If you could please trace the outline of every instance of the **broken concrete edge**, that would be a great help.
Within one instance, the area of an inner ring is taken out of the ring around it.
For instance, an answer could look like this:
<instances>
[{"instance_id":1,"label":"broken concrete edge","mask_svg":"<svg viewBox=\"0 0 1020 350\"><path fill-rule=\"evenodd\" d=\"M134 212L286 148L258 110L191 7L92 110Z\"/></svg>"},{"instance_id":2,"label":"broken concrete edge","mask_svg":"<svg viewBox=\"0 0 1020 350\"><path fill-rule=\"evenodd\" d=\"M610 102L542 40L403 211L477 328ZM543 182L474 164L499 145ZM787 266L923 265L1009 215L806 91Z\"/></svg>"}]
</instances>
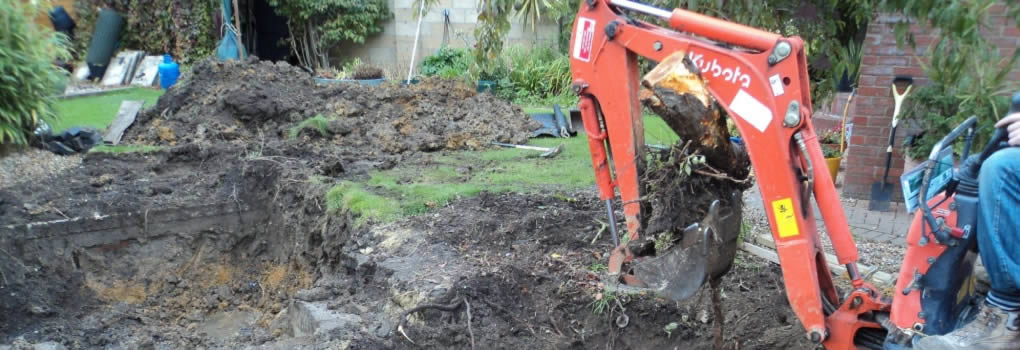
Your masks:
<instances>
[{"instance_id":1,"label":"broken concrete edge","mask_svg":"<svg viewBox=\"0 0 1020 350\"><path fill-rule=\"evenodd\" d=\"M56 96L57 99L67 99L81 97L94 96L108 94L122 91L134 88L138 88L137 86L133 87L129 86L127 87L121 87L90 91L67 94Z\"/></svg>"},{"instance_id":2,"label":"broken concrete edge","mask_svg":"<svg viewBox=\"0 0 1020 350\"><path fill-rule=\"evenodd\" d=\"M760 242L767 247L763 247L744 241L740 248L746 252L772 262L776 264L780 264L777 253L775 251L775 245L771 236L763 234L757 236L756 242ZM876 287L883 288L895 287L896 276L884 271L875 271L869 279ZM840 276L850 281L845 267L839 264L837 259L833 254L825 253L825 258L830 271L835 274ZM870 266L862 264L858 264L858 268L866 277L874 268Z\"/></svg>"},{"instance_id":3,"label":"broken concrete edge","mask_svg":"<svg viewBox=\"0 0 1020 350\"><path fill-rule=\"evenodd\" d=\"M104 215L96 212L92 217L79 217L14 225L0 226L0 242L21 242L89 234L130 228L139 229L143 237L149 234L158 234L157 226L164 224L175 224L185 221L236 215L240 218L252 212L262 212L257 208L237 201L228 201L187 207L153 208L129 212Z\"/></svg>"}]
</instances>

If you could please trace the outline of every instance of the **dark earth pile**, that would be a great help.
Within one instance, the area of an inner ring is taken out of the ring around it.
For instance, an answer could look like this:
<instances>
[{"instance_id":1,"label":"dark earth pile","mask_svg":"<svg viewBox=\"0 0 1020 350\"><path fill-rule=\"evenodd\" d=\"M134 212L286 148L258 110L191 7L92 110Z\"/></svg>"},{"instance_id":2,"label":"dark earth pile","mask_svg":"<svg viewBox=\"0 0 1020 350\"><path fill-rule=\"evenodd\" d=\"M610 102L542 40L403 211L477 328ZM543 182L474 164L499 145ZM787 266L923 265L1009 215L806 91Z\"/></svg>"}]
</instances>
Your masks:
<instances>
[{"instance_id":1,"label":"dark earth pile","mask_svg":"<svg viewBox=\"0 0 1020 350\"><path fill-rule=\"evenodd\" d=\"M410 323L405 333L421 348L470 348L471 336L467 328L467 305L470 305L475 347L481 349L709 349L713 348L712 315L707 287L685 302L673 302L644 294L627 295L604 292L600 272L604 272L604 254L612 248L607 234L595 239L604 204L593 196L562 197L483 194L457 203L436 213L416 220L422 229L446 242L467 260L476 261L484 273L458 280L448 292L435 298L434 303L448 305L461 302L453 313L432 309L423 312L419 322ZM723 309L727 333L727 348L752 349L809 348L783 293L780 269L765 262L741 256L730 274L723 278L724 302ZM397 336L397 348L417 348L404 338ZM616 321L621 314L629 315L629 322L621 328Z\"/></svg>"},{"instance_id":2,"label":"dark earth pile","mask_svg":"<svg viewBox=\"0 0 1020 350\"><path fill-rule=\"evenodd\" d=\"M479 94L466 85L456 81L430 80L404 87L396 85L369 86L351 83L320 85L307 72L286 63L219 61L207 60L194 65L189 78L166 93L154 107L141 114L124 138L133 143L167 145L223 141L253 143L289 138L293 129L309 118L321 116L323 125L300 130L302 134L313 137L324 137L337 146L354 150L366 155L460 149L477 149L491 142L524 143L540 125L513 105L490 94Z\"/></svg>"}]
</instances>

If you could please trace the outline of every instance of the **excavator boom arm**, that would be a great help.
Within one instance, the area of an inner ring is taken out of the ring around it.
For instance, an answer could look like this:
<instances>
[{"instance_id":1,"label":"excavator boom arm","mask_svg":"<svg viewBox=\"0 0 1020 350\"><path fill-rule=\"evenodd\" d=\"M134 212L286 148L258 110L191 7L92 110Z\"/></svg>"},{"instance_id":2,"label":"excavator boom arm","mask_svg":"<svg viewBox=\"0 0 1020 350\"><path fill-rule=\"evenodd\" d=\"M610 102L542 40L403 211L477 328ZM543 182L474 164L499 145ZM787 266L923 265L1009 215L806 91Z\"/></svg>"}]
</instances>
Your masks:
<instances>
[{"instance_id":1,"label":"excavator boom arm","mask_svg":"<svg viewBox=\"0 0 1020 350\"><path fill-rule=\"evenodd\" d=\"M579 106L589 142L597 184L603 199L612 199L618 191L622 200L628 237L635 241L641 232L639 170L644 145L641 106L639 100L638 55L657 62L677 53L685 55L699 70L716 102L730 115L738 128L748 151L769 220L786 283L786 291L791 305L803 324L809 338L830 348L853 349L853 335L861 328L879 328L877 324L858 320L864 309L887 309L889 305L871 300L879 298L873 287L862 281L856 269L858 253L833 182L826 169L823 154L810 119L812 109L804 43L799 37L787 37L679 9L668 11L627 0L585 0L581 5L574 25L570 49L574 91L580 96ZM840 264L846 265L856 293L868 298L855 305L840 305L821 246L810 199L815 197ZM626 11L634 11L668 20L671 30L630 18ZM619 273L619 264L610 259L610 272Z\"/></svg>"}]
</instances>

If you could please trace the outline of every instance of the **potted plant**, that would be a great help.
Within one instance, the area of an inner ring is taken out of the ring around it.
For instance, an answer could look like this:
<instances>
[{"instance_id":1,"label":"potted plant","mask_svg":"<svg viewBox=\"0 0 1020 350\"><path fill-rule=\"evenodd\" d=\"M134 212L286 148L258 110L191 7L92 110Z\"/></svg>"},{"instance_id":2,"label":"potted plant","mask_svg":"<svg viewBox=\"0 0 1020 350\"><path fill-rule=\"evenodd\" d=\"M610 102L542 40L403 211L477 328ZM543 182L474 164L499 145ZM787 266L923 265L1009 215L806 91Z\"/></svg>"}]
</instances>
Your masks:
<instances>
[{"instance_id":1,"label":"potted plant","mask_svg":"<svg viewBox=\"0 0 1020 350\"><path fill-rule=\"evenodd\" d=\"M376 86L381 84L384 79L384 75L382 69L366 64L362 64L353 72L352 77L358 84Z\"/></svg>"},{"instance_id":2,"label":"potted plant","mask_svg":"<svg viewBox=\"0 0 1020 350\"><path fill-rule=\"evenodd\" d=\"M834 67L834 72L841 72L842 75L838 81L837 88L837 92L852 92L856 86L859 76L862 59L861 45L852 41L847 46L839 48L836 54L837 58Z\"/></svg>"},{"instance_id":3,"label":"potted plant","mask_svg":"<svg viewBox=\"0 0 1020 350\"><path fill-rule=\"evenodd\" d=\"M838 126L831 128L822 130L819 136L819 142L821 145L828 169L834 183L836 182L844 148L841 130Z\"/></svg>"},{"instance_id":4,"label":"potted plant","mask_svg":"<svg viewBox=\"0 0 1020 350\"><path fill-rule=\"evenodd\" d=\"M823 153L826 160L826 164L833 182L835 183L837 179L841 161L842 157L842 152L838 149L828 148L824 148Z\"/></svg>"}]
</instances>

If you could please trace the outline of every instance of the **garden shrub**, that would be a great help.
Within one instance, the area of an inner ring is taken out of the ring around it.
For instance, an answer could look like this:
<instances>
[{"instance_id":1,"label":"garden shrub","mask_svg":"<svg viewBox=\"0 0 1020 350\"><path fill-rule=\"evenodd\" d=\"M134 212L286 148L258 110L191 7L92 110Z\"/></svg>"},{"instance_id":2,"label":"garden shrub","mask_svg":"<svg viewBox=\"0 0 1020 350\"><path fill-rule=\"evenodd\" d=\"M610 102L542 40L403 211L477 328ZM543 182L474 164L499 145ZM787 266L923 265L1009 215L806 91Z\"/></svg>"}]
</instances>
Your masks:
<instances>
[{"instance_id":1,"label":"garden shrub","mask_svg":"<svg viewBox=\"0 0 1020 350\"><path fill-rule=\"evenodd\" d=\"M34 4L21 1L0 1L0 35L0 145L9 144L26 144L40 119L46 121L55 118L52 102L64 75L53 63L56 58L66 58L66 51L63 47L66 41L66 37L47 28L40 28L32 20L47 7L44 1Z\"/></svg>"},{"instance_id":2,"label":"garden shrub","mask_svg":"<svg viewBox=\"0 0 1020 350\"><path fill-rule=\"evenodd\" d=\"M513 47L504 51L501 60L505 66L505 74L500 77L497 91L498 95L520 104L547 104L558 103L568 105L576 103L576 98L570 88L572 79L569 57L550 47L537 47L529 49L517 47Z\"/></svg>"},{"instance_id":3,"label":"garden shrub","mask_svg":"<svg viewBox=\"0 0 1020 350\"><path fill-rule=\"evenodd\" d=\"M421 69L422 76L438 76L442 78L449 79L461 77L465 77L469 72L472 62L470 52L465 49L443 47L434 54L424 58Z\"/></svg>"},{"instance_id":4,"label":"garden shrub","mask_svg":"<svg viewBox=\"0 0 1020 350\"><path fill-rule=\"evenodd\" d=\"M221 11L220 0L200 0L190 1L168 0L80 0L75 2L75 12L77 16L77 27L75 44L78 54L83 57L91 39L92 33L98 14L97 8L108 4L124 16L127 22L121 36L120 48L141 50L155 54L170 53L184 63L190 63L214 53L218 41L220 30L214 23L213 17Z\"/></svg>"}]
</instances>

